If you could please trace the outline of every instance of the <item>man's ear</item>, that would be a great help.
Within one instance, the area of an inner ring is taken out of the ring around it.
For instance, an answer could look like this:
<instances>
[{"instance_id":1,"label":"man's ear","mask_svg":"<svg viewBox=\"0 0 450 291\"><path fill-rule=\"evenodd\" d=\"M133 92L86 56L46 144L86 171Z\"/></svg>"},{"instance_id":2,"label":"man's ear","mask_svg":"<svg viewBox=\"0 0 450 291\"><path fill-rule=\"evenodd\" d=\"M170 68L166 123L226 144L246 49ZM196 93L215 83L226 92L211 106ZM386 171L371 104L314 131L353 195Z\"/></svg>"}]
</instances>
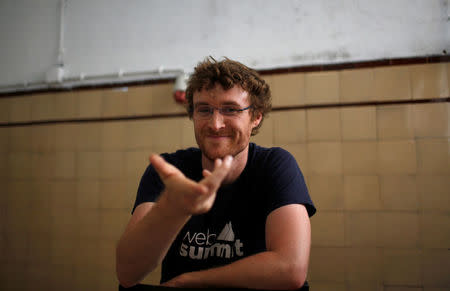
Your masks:
<instances>
[{"instance_id":1,"label":"man's ear","mask_svg":"<svg viewBox=\"0 0 450 291\"><path fill-rule=\"evenodd\" d=\"M262 114L261 112L257 112L252 121L253 128L257 127L260 123L262 119Z\"/></svg>"}]
</instances>

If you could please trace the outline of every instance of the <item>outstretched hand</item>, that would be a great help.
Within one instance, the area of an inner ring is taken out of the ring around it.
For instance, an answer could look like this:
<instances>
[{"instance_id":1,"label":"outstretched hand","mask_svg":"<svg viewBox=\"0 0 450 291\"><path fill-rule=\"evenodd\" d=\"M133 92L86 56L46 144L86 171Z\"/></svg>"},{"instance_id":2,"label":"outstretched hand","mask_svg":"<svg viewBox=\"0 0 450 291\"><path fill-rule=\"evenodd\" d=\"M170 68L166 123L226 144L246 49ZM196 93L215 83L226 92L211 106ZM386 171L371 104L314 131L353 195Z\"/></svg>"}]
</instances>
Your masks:
<instances>
[{"instance_id":1,"label":"outstretched hand","mask_svg":"<svg viewBox=\"0 0 450 291\"><path fill-rule=\"evenodd\" d=\"M165 186L165 190L161 199L165 199L167 203L176 209L187 215L192 215L201 214L209 211L215 201L216 193L222 182L229 172L231 168L232 156L227 156L223 159L216 159L213 171L203 170L203 178L200 182L196 182L186 177L182 172L158 155L151 155L150 160Z\"/></svg>"}]
</instances>

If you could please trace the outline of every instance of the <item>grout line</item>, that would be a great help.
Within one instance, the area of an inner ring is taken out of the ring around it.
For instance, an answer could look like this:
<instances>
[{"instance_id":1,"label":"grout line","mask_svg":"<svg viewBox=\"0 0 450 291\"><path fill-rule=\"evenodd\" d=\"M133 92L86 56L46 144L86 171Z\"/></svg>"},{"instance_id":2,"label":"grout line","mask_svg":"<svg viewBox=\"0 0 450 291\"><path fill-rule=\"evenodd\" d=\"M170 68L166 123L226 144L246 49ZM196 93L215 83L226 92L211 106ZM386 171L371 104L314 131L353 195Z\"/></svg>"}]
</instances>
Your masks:
<instances>
[{"instance_id":1,"label":"grout line","mask_svg":"<svg viewBox=\"0 0 450 291\"><path fill-rule=\"evenodd\" d=\"M80 118L68 119L43 120L32 121L0 123L0 128L3 127L32 126L54 124L79 123L88 123L103 122L120 121L143 120L169 118L188 117L187 113L181 112L179 113L155 114L126 116L106 117ZM315 109L326 108L338 108L370 106L398 105L401 104L413 104L436 103L446 103L450 102L450 97L445 97L443 98L422 99L410 100L375 101L363 102L333 103L286 106L273 107L272 112L295 110Z\"/></svg>"}]
</instances>

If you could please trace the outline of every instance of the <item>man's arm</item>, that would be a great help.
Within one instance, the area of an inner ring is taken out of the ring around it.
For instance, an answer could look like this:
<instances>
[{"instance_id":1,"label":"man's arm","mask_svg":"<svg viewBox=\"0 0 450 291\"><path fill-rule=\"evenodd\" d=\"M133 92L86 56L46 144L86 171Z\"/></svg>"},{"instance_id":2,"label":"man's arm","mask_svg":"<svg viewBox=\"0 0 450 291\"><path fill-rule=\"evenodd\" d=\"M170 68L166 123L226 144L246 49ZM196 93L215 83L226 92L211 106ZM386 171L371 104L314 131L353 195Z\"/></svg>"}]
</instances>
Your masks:
<instances>
[{"instance_id":1,"label":"man's arm","mask_svg":"<svg viewBox=\"0 0 450 291\"><path fill-rule=\"evenodd\" d=\"M305 282L308 268L311 240L310 222L305 206L297 204L291 204L276 209L268 216L266 224L266 241L267 251L256 254L242 259L228 265L197 272L185 273L165 283L166 286L181 287L226 287L268 289L282 289L287 290L300 288Z\"/></svg>"},{"instance_id":2,"label":"man's arm","mask_svg":"<svg viewBox=\"0 0 450 291\"><path fill-rule=\"evenodd\" d=\"M129 287L138 283L161 262L178 233L192 215L207 212L213 205L217 190L230 169L232 158L227 156L224 161L216 160L213 173L204 172L205 178L198 183L187 178L176 168L157 155L153 155L150 159L166 188L156 203L143 203L137 207L124 233L118 243L116 251L116 271L120 284L125 287Z\"/></svg>"}]
</instances>

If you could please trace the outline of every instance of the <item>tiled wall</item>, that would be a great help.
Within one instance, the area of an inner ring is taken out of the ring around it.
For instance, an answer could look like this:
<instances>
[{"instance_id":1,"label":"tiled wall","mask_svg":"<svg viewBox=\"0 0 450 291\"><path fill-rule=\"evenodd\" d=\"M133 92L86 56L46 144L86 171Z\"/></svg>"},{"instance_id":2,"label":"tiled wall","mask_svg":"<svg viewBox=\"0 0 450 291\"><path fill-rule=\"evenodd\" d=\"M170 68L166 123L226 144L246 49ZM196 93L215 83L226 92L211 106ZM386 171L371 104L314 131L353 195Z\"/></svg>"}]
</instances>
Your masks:
<instances>
[{"instance_id":1,"label":"tiled wall","mask_svg":"<svg viewBox=\"0 0 450 291\"><path fill-rule=\"evenodd\" d=\"M294 155L304 173L318 212L312 219L312 247L309 280L315 290L448 290L450 286L450 144L450 102L415 103L416 100L449 97L450 63L436 63L334 71L264 75L272 86L274 108L292 108L272 112L253 141L266 146L282 146ZM172 84L28 95L0 99L0 123L16 125L0 127L0 181L2 190L0 197L0 290L22 289L37 290L44 288L74 290L113 290L117 288L114 266L115 245L129 218L139 180L151 152L162 152L195 145L191 121L186 117L87 122L82 119L184 112L183 108L172 101ZM17 126L18 122L51 120L81 119L75 122ZM146 283L157 283L158 271L146 277ZM344 106L356 102L374 102L357 106ZM320 108L308 106L334 104ZM400 100L406 103L388 104Z\"/></svg>"}]
</instances>

